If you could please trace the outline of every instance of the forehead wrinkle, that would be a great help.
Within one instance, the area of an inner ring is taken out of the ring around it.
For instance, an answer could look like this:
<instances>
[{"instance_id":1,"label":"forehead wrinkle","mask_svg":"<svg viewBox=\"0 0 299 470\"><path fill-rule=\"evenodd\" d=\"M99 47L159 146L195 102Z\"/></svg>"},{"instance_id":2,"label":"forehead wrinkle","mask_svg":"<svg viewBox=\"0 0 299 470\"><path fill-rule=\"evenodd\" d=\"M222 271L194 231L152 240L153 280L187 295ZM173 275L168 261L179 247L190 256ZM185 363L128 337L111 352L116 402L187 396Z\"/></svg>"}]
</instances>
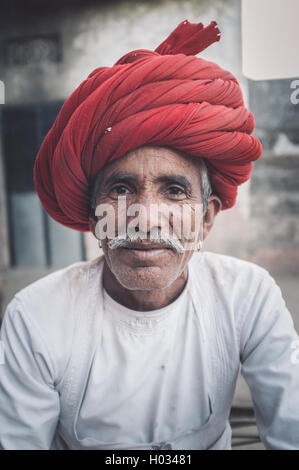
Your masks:
<instances>
[{"instance_id":1,"label":"forehead wrinkle","mask_svg":"<svg viewBox=\"0 0 299 470\"><path fill-rule=\"evenodd\" d=\"M165 182L172 177L181 177L187 172L183 171L179 175L177 171L175 175L171 174L171 170L169 167L170 175L167 168L160 168L161 158L163 153L163 160L169 164L167 166L174 164L171 149L158 147L150 148L144 147L146 148L139 148L125 155L124 158L128 164L128 171L126 167L122 170L119 168L112 169L110 176L105 176L105 172L100 171L96 180L96 185L97 191L106 186L118 177L120 181L131 180L142 184L146 178L156 182L161 181L163 177ZM190 160L184 152L180 152L173 156L180 156L180 164L182 165L182 171L186 165L187 165L186 171L188 171L190 167ZM130 160L134 157L134 161L137 155L140 160L140 166L137 173L130 171ZM193 185L189 182L193 180L194 173L193 171L190 181L177 180L177 184L181 184L190 189ZM150 168L144 168L144 158L148 152L149 154L151 162ZM159 175L159 172L163 172L164 174ZM189 179L185 176L187 180Z\"/></svg>"}]
</instances>

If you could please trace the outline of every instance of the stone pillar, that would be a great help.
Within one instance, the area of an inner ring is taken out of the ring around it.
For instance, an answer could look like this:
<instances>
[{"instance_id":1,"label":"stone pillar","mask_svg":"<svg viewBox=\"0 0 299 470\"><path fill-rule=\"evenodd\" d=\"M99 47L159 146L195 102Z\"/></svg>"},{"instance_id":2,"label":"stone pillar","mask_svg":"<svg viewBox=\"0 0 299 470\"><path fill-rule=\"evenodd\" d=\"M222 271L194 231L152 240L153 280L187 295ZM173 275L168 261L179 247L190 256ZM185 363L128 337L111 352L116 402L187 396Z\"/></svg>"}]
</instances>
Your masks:
<instances>
[{"instance_id":1,"label":"stone pillar","mask_svg":"<svg viewBox=\"0 0 299 470\"><path fill-rule=\"evenodd\" d=\"M0 107L0 271L8 267L10 262L9 252L8 231L7 203L6 196L6 189L4 167L3 153L2 136L2 104Z\"/></svg>"},{"instance_id":2,"label":"stone pillar","mask_svg":"<svg viewBox=\"0 0 299 470\"><path fill-rule=\"evenodd\" d=\"M254 112L256 121L256 134L261 139L264 149L263 154L259 161L255 162L251 182L251 241L250 252L252 260L265 267L273 274L299 274L299 268L299 110L299 104L291 99L293 91L292 84L295 80L274 80L266 81L250 82L249 88L250 94L250 108Z\"/></svg>"},{"instance_id":3,"label":"stone pillar","mask_svg":"<svg viewBox=\"0 0 299 470\"><path fill-rule=\"evenodd\" d=\"M4 286L3 271L9 266L10 260L9 252L8 231L7 205L6 198L6 190L4 168L2 145L2 109L3 105L0 105L0 326L3 313L4 305Z\"/></svg>"}]
</instances>

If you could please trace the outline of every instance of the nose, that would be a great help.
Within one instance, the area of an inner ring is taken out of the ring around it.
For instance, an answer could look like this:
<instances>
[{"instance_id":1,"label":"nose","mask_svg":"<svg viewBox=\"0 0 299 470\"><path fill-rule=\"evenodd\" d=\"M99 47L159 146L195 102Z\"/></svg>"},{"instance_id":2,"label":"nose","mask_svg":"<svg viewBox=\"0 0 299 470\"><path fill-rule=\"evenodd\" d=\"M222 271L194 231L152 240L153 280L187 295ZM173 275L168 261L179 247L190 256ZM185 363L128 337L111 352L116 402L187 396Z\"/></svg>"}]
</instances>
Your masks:
<instances>
[{"instance_id":1,"label":"nose","mask_svg":"<svg viewBox=\"0 0 299 470\"><path fill-rule=\"evenodd\" d=\"M151 193L143 193L138 199L135 203L129 206L127 212L129 219L137 218L136 230L139 230L148 234L150 234L152 228L154 227L160 231L162 227L163 218L161 217L159 207L158 201L154 199Z\"/></svg>"}]
</instances>

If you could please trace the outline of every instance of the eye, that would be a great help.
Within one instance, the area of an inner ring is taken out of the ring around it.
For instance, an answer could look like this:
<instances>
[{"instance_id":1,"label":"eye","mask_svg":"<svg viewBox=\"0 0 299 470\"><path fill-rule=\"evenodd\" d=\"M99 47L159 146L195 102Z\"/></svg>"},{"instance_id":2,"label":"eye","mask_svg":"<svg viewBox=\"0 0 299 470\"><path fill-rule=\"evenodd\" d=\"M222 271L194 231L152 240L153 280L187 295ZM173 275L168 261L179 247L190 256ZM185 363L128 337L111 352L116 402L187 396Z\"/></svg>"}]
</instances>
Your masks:
<instances>
[{"instance_id":1,"label":"eye","mask_svg":"<svg viewBox=\"0 0 299 470\"><path fill-rule=\"evenodd\" d=\"M171 196L179 196L186 195L186 191L181 188L177 186L172 186L168 188L168 190Z\"/></svg>"},{"instance_id":2,"label":"eye","mask_svg":"<svg viewBox=\"0 0 299 470\"><path fill-rule=\"evenodd\" d=\"M114 187L111 190L112 193L117 193L115 194L120 195L127 194L126 190L127 191L130 191L126 186L122 185L118 185Z\"/></svg>"}]
</instances>

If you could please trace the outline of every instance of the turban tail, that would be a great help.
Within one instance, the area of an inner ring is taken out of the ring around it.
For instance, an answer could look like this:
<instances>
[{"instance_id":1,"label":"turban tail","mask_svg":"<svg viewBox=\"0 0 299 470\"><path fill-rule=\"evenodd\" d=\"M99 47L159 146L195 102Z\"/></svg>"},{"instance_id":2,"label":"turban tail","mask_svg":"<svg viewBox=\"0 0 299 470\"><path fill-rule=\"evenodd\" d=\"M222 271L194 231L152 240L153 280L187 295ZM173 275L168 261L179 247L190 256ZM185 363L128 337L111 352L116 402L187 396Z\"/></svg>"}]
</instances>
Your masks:
<instances>
[{"instance_id":1,"label":"turban tail","mask_svg":"<svg viewBox=\"0 0 299 470\"><path fill-rule=\"evenodd\" d=\"M237 186L249 179L253 164L262 154L262 146L258 139L251 135L255 126L253 114L245 108L242 93L237 80L232 74L214 63L194 56L209 45L220 39L219 30L213 20L208 27L183 21L155 51L137 49L120 58L113 67L98 67L80 85L65 102L56 120L41 146L34 165L34 180L37 193L46 211L57 221L64 225L80 231L89 231L88 218L92 183L97 174L106 163L121 157L132 149L145 145L167 146L194 156L205 158L213 190L222 200L222 209L228 209L236 203Z\"/></svg>"}]
</instances>

